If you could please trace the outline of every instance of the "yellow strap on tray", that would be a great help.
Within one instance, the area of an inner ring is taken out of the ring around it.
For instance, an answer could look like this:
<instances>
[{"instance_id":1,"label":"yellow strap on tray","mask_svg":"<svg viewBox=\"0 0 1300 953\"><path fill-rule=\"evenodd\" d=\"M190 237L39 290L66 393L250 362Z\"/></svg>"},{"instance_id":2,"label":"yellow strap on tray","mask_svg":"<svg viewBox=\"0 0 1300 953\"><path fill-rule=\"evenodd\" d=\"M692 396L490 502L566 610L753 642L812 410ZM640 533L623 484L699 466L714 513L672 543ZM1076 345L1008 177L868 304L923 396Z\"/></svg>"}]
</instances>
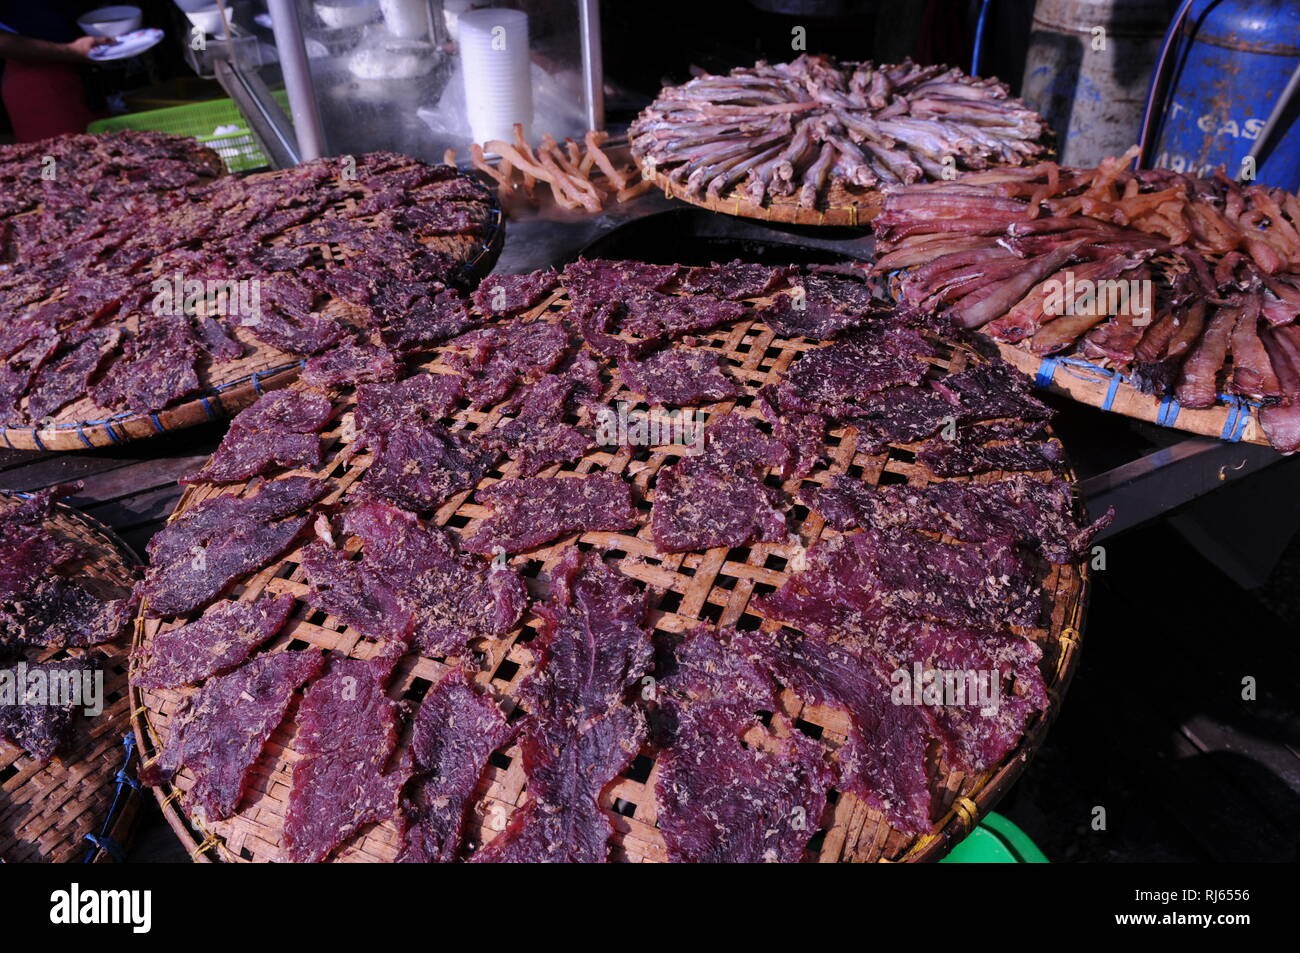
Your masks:
<instances>
[{"instance_id":1,"label":"yellow strap on tray","mask_svg":"<svg viewBox=\"0 0 1300 953\"><path fill-rule=\"evenodd\" d=\"M215 834L209 833L205 838L195 849L191 851L191 857L196 858L219 844L220 840Z\"/></svg>"}]
</instances>

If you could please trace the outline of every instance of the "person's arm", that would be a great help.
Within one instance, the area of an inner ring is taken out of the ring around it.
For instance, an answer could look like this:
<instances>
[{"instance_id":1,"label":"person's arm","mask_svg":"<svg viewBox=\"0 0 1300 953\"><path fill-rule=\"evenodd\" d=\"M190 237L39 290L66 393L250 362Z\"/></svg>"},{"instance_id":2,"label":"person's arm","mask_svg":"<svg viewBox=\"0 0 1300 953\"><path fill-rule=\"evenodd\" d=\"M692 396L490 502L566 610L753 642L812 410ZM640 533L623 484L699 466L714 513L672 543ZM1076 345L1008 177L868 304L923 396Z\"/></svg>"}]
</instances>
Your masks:
<instances>
[{"instance_id":1,"label":"person's arm","mask_svg":"<svg viewBox=\"0 0 1300 953\"><path fill-rule=\"evenodd\" d=\"M0 59L10 59L15 61L82 63L88 62L90 50L99 45L110 42L107 38L83 36L69 43L60 43L27 37L0 30Z\"/></svg>"}]
</instances>

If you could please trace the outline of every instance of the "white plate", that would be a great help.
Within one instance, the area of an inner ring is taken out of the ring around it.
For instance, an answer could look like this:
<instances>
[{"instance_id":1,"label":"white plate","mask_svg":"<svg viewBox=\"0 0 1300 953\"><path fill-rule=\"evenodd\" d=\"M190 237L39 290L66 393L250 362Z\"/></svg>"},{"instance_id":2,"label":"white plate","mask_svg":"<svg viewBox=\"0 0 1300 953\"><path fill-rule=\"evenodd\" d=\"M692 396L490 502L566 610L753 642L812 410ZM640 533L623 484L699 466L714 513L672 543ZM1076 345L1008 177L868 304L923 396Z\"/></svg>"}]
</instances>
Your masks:
<instances>
[{"instance_id":1,"label":"white plate","mask_svg":"<svg viewBox=\"0 0 1300 953\"><path fill-rule=\"evenodd\" d=\"M118 37L115 42L93 48L90 52L90 58L95 61L109 61L133 57L154 47L164 38L164 32L160 29L150 28L135 31Z\"/></svg>"}]
</instances>

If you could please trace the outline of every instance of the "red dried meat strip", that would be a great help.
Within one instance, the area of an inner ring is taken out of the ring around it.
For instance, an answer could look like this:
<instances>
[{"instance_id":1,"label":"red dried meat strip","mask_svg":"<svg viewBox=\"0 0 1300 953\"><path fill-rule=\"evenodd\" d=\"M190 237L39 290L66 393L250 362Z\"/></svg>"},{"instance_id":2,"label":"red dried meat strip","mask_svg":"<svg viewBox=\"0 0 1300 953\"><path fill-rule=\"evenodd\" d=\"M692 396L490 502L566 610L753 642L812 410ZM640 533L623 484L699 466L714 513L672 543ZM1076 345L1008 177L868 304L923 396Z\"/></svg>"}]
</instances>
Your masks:
<instances>
[{"instance_id":1,"label":"red dried meat strip","mask_svg":"<svg viewBox=\"0 0 1300 953\"><path fill-rule=\"evenodd\" d=\"M363 438L377 435L393 428L403 421L418 416L434 421L444 418L450 414L462 394L462 383L458 376L421 373L392 384L382 383L361 385L358 389L354 422L357 431Z\"/></svg>"},{"instance_id":2,"label":"red dried meat strip","mask_svg":"<svg viewBox=\"0 0 1300 953\"><path fill-rule=\"evenodd\" d=\"M1037 625L1041 611L1042 593L1031 570L1005 537L978 544L947 544L910 532L884 532L873 529L824 539L809 550L807 568L791 575L778 591L755 600L754 607L763 614L801 628L844 626L847 620L893 614L973 625Z\"/></svg>"},{"instance_id":3,"label":"red dried meat strip","mask_svg":"<svg viewBox=\"0 0 1300 953\"><path fill-rule=\"evenodd\" d=\"M372 451L372 460L359 485L360 497L419 511L434 509L455 495L474 487L500 458L499 452L449 429L436 421L417 417L400 419L380 433L362 432L363 441Z\"/></svg>"},{"instance_id":4,"label":"red dried meat strip","mask_svg":"<svg viewBox=\"0 0 1300 953\"><path fill-rule=\"evenodd\" d=\"M42 365L35 375L28 390L27 413L29 420L40 421L54 414L70 403L85 395L90 381L113 354L121 338L121 331L109 328L99 328L91 330L61 356Z\"/></svg>"},{"instance_id":5,"label":"red dried meat strip","mask_svg":"<svg viewBox=\"0 0 1300 953\"><path fill-rule=\"evenodd\" d=\"M388 349L370 344L350 341L308 360L301 376L302 383L310 387L329 388L395 380L402 371L401 364Z\"/></svg>"},{"instance_id":6,"label":"red dried meat strip","mask_svg":"<svg viewBox=\"0 0 1300 953\"><path fill-rule=\"evenodd\" d=\"M660 471L651 512L651 527L656 551L670 553L709 549L720 546L735 547L755 542L783 541L788 534L779 491L765 485L751 473L706 458L689 457Z\"/></svg>"},{"instance_id":7,"label":"red dried meat strip","mask_svg":"<svg viewBox=\"0 0 1300 953\"><path fill-rule=\"evenodd\" d=\"M149 314L141 316L141 326L133 339L128 342L122 355L110 363L101 380L91 388L91 396L101 407L112 408L124 407L134 413L150 413L158 411L198 390L200 385L196 370L198 347L188 316L181 314Z\"/></svg>"},{"instance_id":8,"label":"red dried meat strip","mask_svg":"<svg viewBox=\"0 0 1300 953\"><path fill-rule=\"evenodd\" d=\"M14 704L0 703L0 737L19 747L39 763L45 763L66 749L71 739L78 706L74 704L54 704L59 698L51 697L50 691L59 685L66 685L71 691L73 679L79 685L86 672L93 672L100 666L92 656L44 663L26 663L23 669L10 665L7 679L13 687ZM89 704L89 699L83 698L82 704Z\"/></svg>"},{"instance_id":9,"label":"red dried meat strip","mask_svg":"<svg viewBox=\"0 0 1300 953\"><path fill-rule=\"evenodd\" d=\"M381 330L381 340L387 346L403 353L431 348L468 330L477 323L461 292L438 283L423 285L418 283L386 282L376 295L374 304Z\"/></svg>"},{"instance_id":10,"label":"red dried meat strip","mask_svg":"<svg viewBox=\"0 0 1300 953\"><path fill-rule=\"evenodd\" d=\"M803 490L799 499L824 517L829 524L842 531L858 527L883 529L908 527L943 534L967 542L982 542L1012 533L1020 544L1031 547L1053 563L1067 563L1082 557L1097 534L1114 520L1113 508L1089 526L1079 525L1074 516L1074 503L1069 484L1059 479L1043 481L1020 475L986 484L944 482L922 487L894 485L876 488L842 474L834 476L828 486Z\"/></svg>"},{"instance_id":11,"label":"red dried meat strip","mask_svg":"<svg viewBox=\"0 0 1300 953\"><path fill-rule=\"evenodd\" d=\"M648 672L654 654L645 620L649 602L644 590L593 555L570 549L553 574L553 600L537 608L543 622L535 644L539 663L522 690L533 713L521 743L530 801L512 815L506 830L473 858L482 862L602 862L608 859L608 840L614 828L597 801L602 790L635 759L645 738L645 726L638 710L622 706L624 694Z\"/></svg>"},{"instance_id":12,"label":"red dried meat strip","mask_svg":"<svg viewBox=\"0 0 1300 953\"><path fill-rule=\"evenodd\" d=\"M345 518L345 529L359 537L365 546L361 560L351 560L343 553L318 543L304 549L302 564L313 587L304 599L369 637L399 641L411 638L425 654L437 656L459 654L472 639L502 636L517 626L527 605L527 589L521 577L511 568L491 566L460 551L452 535L433 525L421 523L413 514L381 504L360 504L351 508Z\"/></svg>"},{"instance_id":13,"label":"red dried meat strip","mask_svg":"<svg viewBox=\"0 0 1300 953\"><path fill-rule=\"evenodd\" d=\"M1064 471L1067 466L1063 449L1059 443L1050 440L1024 439L1038 434L1041 429L1035 426L1017 432L1015 427L1002 427L986 425L971 425L958 429L956 440L946 440L939 436L924 443L916 455L918 461L937 477L952 477L995 471Z\"/></svg>"},{"instance_id":14,"label":"red dried meat strip","mask_svg":"<svg viewBox=\"0 0 1300 953\"><path fill-rule=\"evenodd\" d=\"M315 312L313 308L314 293L311 286L302 280L278 276L262 282L260 315L245 322L251 333L260 340L276 348L294 354L318 354L348 339L352 332L347 325L333 317Z\"/></svg>"},{"instance_id":15,"label":"red dried meat strip","mask_svg":"<svg viewBox=\"0 0 1300 953\"><path fill-rule=\"evenodd\" d=\"M399 828L402 844L397 860L404 863L449 863L459 858L464 846L464 829L475 792L492 753L506 743L513 732L497 704L475 687L465 669L456 669L444 676L426 695L414 720L411 739L415 774L402 798Z\"/></svg>"},{"instance_id":16,"label":"red dried meat strip","mask_svg":"<svg viewBox=\"0 0 1300 953\"><path fill-rule=\"evenodd\" d=\"M560 277L554 270L546 269L525 274L505 275L494 274L483 280L473 295L474 304L483 313L492 317L502 317L518 315L535 307L558 286Z\"/></svg>"},{"instance_id":17,"label":"red dried meat strip","mask_svg":"<svg viewBox=\"0 0 1300 953\"><path fill-rule=\"evenodd\" d=\"M619 369L626 386L653 404L682 406L721 401L736 397L740 392L737 382L724 372L721 356L718 352L703 348L668 348L656 352L643 359L626 356L619 360Z\"/></svg>"},{"instance_id":18,"label":"red dried meat strip","mask_svg":"<svg viewBox=\"0 0 1300 953\"><path fill-rule=\"evenodd\" d=\"M327 397L314 391L287 389L263 395L258 401L235 417L227 433L211 459L199 471L181 478L180 483L223 483L240 482L268 472L273 468L318 467L322 461L319 433L333 416L333 405Z\"/></svg>"},{"instance_id":19,"label":"red dried meat strip","mask_svg":"<svg viewBox=\"0 0 1300 953\"><path fill-rule=\"evenodd\" d=\"M781 337L803 337L813 340L827 340L846 330L861 326L870 319L866 312L850 314L838 310L826 302L797 292L790 294L776 294L770 304L756 309L756 317Z\"/></svg>"},{"instance_id":20,"label":"red dried meat strip","mask_svg":"<svg viewBox=\"0 0 1300 953\"><path fill-rule=\"evenodd\" d=\"M705 431L705 454L710 460L734 467L749 467L757 471L764 468L779 467L786 461L786 449L780 441L762 431L754 419L732 412L709 424Z\"/></svg>"},{"instance_id":21,"label":"red dried meat strip","mask_svg":"<svg viewBox=\"0 0 1300 953\"><path fill-rule=\"evenodd\" d=\"M311 520L310 507L330 490L329 482L296 476L263 485L254 497L223 496L206 501L187 511L157 534L148 546L152 565L136 592L148 601L145 614L152 618L185 615L210 603L240 577L259 568L288 551Z\"/></svg>"},{"instance_id":22,"label":"red dried meat strip","mask_svg":"<svg viewBox=\"0 0 1300 953\"><path fill-rule=\"evenodd\" d=\"M786 284L791 270L787 267L774 267L734 260L730 263L687 268L677 277L676 287L684 292L723 299L734 300L762 297L770 294Z\"/></svg>"},{"instance_id":23,"label":"red dried meat strip","mask_svg":"<svg viewBox=\"0 0 1300 953\"><path fill-rule=\"evenodd\" d=\"M499 552L514 553L531 549L558 538L580 532L608 532L629 529L640 521L632 496L631 486L617 474L597 473L579 477L536 477L519 480L505 480L478 492L478 501L492 508L493 514L481 523L465 544L468 551L489 555Z\"/></svg>"},{"instance_id":24,"label":"red dried meat strip","mask_svg":"<svg viewBox=\"0 0 1300 953\"><path fill-rule=\"evenodd\" d=\"M689 333L705 331L746 317L749 312L745 305L701 296L685 297L646 292L623 302L625 311L620 329L651 341L664 341Z\"/></svg>"},{"instance_id":25,"label":"red dried meat strip","mask_svg":"<svg viewBox=\"0 0 1300 953\"><path fill-rule=\"evenodd\" d=\"M592 259L572 262L563 269L562 279L571 299L615 300L627 295L647 291L660 291L667 287L681 271L680 264L661 265L632 261L620 261Z\"/></svg>"},{"instance_id":26,"label":"red dried meat strip","mask_svg":"<svg viewBox=\"0 0 1300 953\"><path fill-rule=\"evenodd\" d=\"M293 863L321 862L368 823L386 820L397 812L399 796L412 771L408 752L389 766L398 738L398 705L387 697L386 688L401 652L389 652L367 661L332 656L325 672L310 685L299 709L296 749L302 757L294 766L284 830L285 857Z\"/></svg>"},{"instance_id":27,"label":"red dried meat strip","mask_svg":"<svg viewBox=\"0 0 1300 953\"><path fill-rule=\"evenodd\" d=\"M281 723L297 689L322 671L325 657L317 652L282 652L255 657L230 673L209 678L197 695L187 696L174 718L165 748L156 762L140 767L140 780L154 786L170 781L183 766L194 775L194 783L182 798L189 813L209 822L230 817L236 812L250 784L251 771L275 728Z\"/></svg>"},{"instance_id":28,"label":"red dried meat strip","mask_svg":"<svg viewBox=\"0 0 1300 953\"><path fill-rule=\"evenodd\" d=\"M832 777L820 746L789 726L780 711L770 676L734 644L735 635L727 629L717 634L702 626L671 647L661 667L659 779L656 786L658 821L670 860L677 862L799 862L820 823ZM784 739L762 729L756 713L768 711L788 730Z\"/></svg>"},{"instance_id":29,"label":"red dried meat strip","mask_svg":"<svg viewBox=\"0 0 1300 953\"><path fill-rule=\"evenodd\" d=\"M128 600L107 599L76 581L56 575L45 575L0 598L0 649L11 647L53 648L84 647L113 641L121 635L128 616ZM50 570L33 567L42 572Z\"/></svg>"},{"instance_id":30,"label":"red dried meat strip","mask_svg":"<svg viewBox=\"0 0 1300 953\"><path fill-rule=\"evenodd\" d=\"M808 703L842 709L850 716L851 731L835 754L840 787L861 797L870 806L882 812L891 825L904 832L917 833L931 829L932 800L925 760L927 741L939 734L932 711L922 705L896 705L891 696L893 687L886 668L876 659L862 656L820 637L783 630L778 633L748 632L737 635L738 645L772 669L779 679Z\"/></svg>"},{"instance_id":31,"label":"red dried meat strip","mask_svg":"<svg viewBox=\"0 0 1300 953\"><path fill-rule=\"evenodd\" d=\"M482 328L459 337L452 343L464 350L444 354L444 362L463 376L466 396L476 410L502 401L523 381L533 379L556 368L568 348L568 335L562 325L542 320L526 323L515 322Z\"/></svg>"},{"instance_id":32,"label":"red dried meat strip","mask_svg":"<svg viewBox=\"0 0 1300 953\"><path fill-rule=\"evenodd\" d=\"M245 662L256 648L270 640L284 627L293 611L295 600L291 593L277 596L264 595L252 602L227 601L212 606L197 620L158 634L152 639L132 675L132 682L140 687L154 689L193 684L211 676L227 672Z\"/></svg>"},{"instance_id":33,"label":"red dried meat strip","mask_svg":"<svg viewBox=\"0 0 1300 953\"><path fill-rule=\"evenodd\" d=\"M487 445L497 448L516 462L519 476L532 477L551 464L577 460L596 444L588 429L567 422L566 418L576 413L581 405L591 405L604 388L599 365L587 352L580 352L564 370L546 375L502 407L506 411L517 411L517 416L502 421L482 438Z\"/></svg>"}]
</instances>

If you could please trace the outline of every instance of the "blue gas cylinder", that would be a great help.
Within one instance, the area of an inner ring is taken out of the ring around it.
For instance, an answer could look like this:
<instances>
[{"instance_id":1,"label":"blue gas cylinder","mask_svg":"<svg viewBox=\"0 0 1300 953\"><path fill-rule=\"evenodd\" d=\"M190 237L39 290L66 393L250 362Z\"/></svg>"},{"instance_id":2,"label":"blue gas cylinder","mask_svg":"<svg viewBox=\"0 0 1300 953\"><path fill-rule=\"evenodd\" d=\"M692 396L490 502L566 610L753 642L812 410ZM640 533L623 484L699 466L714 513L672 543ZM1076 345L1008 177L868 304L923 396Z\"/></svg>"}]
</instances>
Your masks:
<instances>
[{"instance_id":1,"label":"blue gas cylinder","mask_svg":"<svg viewBox=\"0 0 1300 953\"><path fill-rule=\"evenodd\" d=\"M1300 3L1295 0L1197 0L1191 6L1171 54L1173 66L1163 115L1152 156L1153 165L1203 175L1222 164L1230 177L1236 177L1300 62ZM1279 118L1255 170L1254 180L1291 191L1300 188L1300 95Z\"/></svg>"}]
</instances>

